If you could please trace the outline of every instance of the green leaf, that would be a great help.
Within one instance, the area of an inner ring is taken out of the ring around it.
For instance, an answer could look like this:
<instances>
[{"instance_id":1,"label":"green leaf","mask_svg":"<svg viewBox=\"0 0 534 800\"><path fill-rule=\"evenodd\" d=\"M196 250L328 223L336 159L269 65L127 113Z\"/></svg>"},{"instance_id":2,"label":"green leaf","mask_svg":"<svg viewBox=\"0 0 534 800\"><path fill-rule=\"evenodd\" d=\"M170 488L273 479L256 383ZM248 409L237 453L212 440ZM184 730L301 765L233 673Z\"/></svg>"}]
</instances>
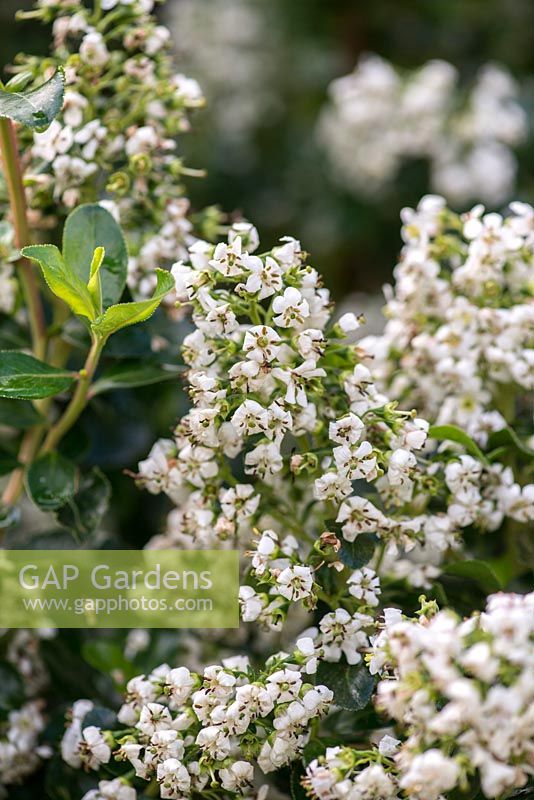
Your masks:
<instances>
[{"instance_id":1,"label":"green leaf","mask_svg":"<svg viewBox=\"0 0 534 800\"><path fill-rule=\"evenodd\" d=\"M530 459L534 458L534 451L521 441L521 440L512 427L507 427L503 429L495 432L490 435L488 441L488 449L494 450L493 449L505 447L512 447L521 454L528 457Z\"/></svg>"},{"instance_id":2,"label":"green leaf","mask_svg":"<svg viewBox=\"0 0 534 800\"><path fill-rule=\"evenodd\" d=\"M157 281L156 289L152 298L141 301L112 305L92 323L92 329L99 338L104 339L121 329L128 326L143 322L151 316L160 304L163 298L174 286L174 280L171 274L166 270L156 269Z\"/></svg>"},{"instance_id":3,"label":"green leaf","mask_svg":"<svg viewBox=\"0 0 534 800\"><path fill-rule=\"evenodd\" d=\"M32 356L16 351L0 351L0 397L18 399L40 399L55 395L69 388L74 381L74 373L54 367L36 359Z\"/></svg>"},{"instance_id":4,"label":"green leaf","mask_svg":"<svg viewBox=\"0 0 534 800\"><path fill-rule=\"evenodd\" d=\"M5 712L18 707L24 702L25 695L22 680L18 672L9 663L0 663L0 711Z\"/></svg>"},{"instance_id":5,"label":"green leaf","mask_svg":"<svg viewBox=\"0 0 534 800\"><path fill-rule=\"evenodd\" d=\"M96 466L89 474L84 476L79 489L73 497L67 500L66 504L61 507L56 516L58 522L73 531L81 539L87 538L96 530L108 508L111 491L109 482L103 473Z\"/></svg>"},{"instance_id":6,"label":"green leaf","mask_svg":"<svg viewBox=\"0 0 534 800\"><path fill-rule=\"evenodd\" d=\"M55 451L44 455L32 463L29 467L26 474L26 485L28 493L35 504L45 511L51 511L59 509L73 497L75 490L76 467L72 462Z\"/></svg>"},{"instance_id":7,"label":"green leaf","mask_svg":"<svg viewBox=\"0 0 534 800\"><path fill-rule=\"evenodd\" d=\"M133 667L124 656L123 649L118 643L111 641L107 641L100 639L94 639L84 643L82 650L83 657L88 664L100 672L111 676L115 671L119 670L126 676L131 677L132 673L136 674ZM102 725L102 723L90 722L88 724L95 724ZM109 723L103 725L103 727L108 727Z\"/></svg>"},{"instance_id":8,"label":"green leaf","mask_svg":"<svg viewBox=\"0 0 534 800\"><path fill-rule=\"evenodd\" d=\"M94 304L93 299L86 285L70 268L65 262L58 248L53 245L33 245L21 249L22 255L39 263L43 272L44 277L51 291L68 305L75 314L94 320L99 310Z\"/></svg>"},{"instance_id":9,"label":"green leaf","mask_svg":"<svg viewBox=\"0 0 534 800\"><path fill-rule=\"evenodd\" d=\"M482 452L474 440L460 428L454 425L436 425L429 428L428 434L429 438L435 439L439 441L449 440L461 444L468 453L475 458L483 463L487 463L486 457Z\"/></svg>"},{"instance_id":10,"label":"green leaf","mask_svg":"<svg viewBox=\"0 0 534 800\"><path fill-rule=\"evenodd\" d=\"M15 469L20 465L16 457L9 453L3 450L0 450L0 476L5 475L11 472Z\"/></svg>"},{"instance_id":11,"label":"green leaf","mask_svg":"<svg viewBox=\"0 0 534 800\"><path fill-rule=\"evenodd\" d=\"M0 425L21 429L32 427L44 421L44 419L30 402L26 401L5 399L0 399Z\"/></svg>"},{"instance_id":12,"label":"green leaf","mask_svg":"<svg viewBox=\"0 0 534 800\"><path fill-rule=\"evenodd\" d=\"M78 207L67 217L63 233L63 254L65 261L75 275L86 285L90 282L92 265L95 252L99 247L105 250L99 271L102 288L102 300L104 309L120 300L126 283L128 260L127 248L120 226L109 212L98 204L86 204Z\"/></svg>"},{"instance_id":13,"label":"green leaf","mask_svg":"<svg viewBox=\"0 0 534 800\"><path fill-rule=\"evenodd\" d=\"M6 117L25 126L34 129L45 130L59 113L63 104L64 86L65 79L63 71L60 67L51 78L36 89L20 92L10 92L3 89L0 90L0 117Z\"/></svg>"},{"instance_id":14,"label":"green leaf","mask_svg":"<svg viewBox=\"0 0 534 800\"><path fill-rule=\"evenodd\" d=\"M374 680L367 669L363 664L351 665L344 663L338 663L320 662L317 672L317 682L326 685L334 692L334 705L347 710L357 711L366 707L371 697L374 685Z\"/></svg>"},{"instance_id":15,"label":"green leaf","mask_svg":"<svg viewBox=\"0 0 534 800\"><path fill-rule=\"evenodd\" d=\"M93 725L105 730L108 729L112 729L117 727L117 717L114 711L102 706L95 705L92 710L87 713L83 719L83 728L88 727ZM86 644L112 644L105 642L94 642Z\"/></svg>"},{"instance_id":16,"label":"green leaf","mask_svg":"<svg viewBox=\"0 0 534 800\"><path fill-rule=\"evenodd\" d=\"M352 569L359 569L368 563L373 556L376 544L376 539L374 535L367 533L360 533L352 543L342 539L342 545L338 554L339 559L347 566Z\"/></svg>"},{"instance_id":17,"label":"green leaf","mask_svg":"<svg viewBox=\"0 0 534 800\"><path fill-rule=\"evenodd\" d=\"M105 251L103 247L97 247L94 252L90 268L90 275L87 287L92 298L95 306L101 314L102 311L102 289L100 275L99 271L104 259Z\"/></svg>"},{"instance_id":18,"label":"green leaf","mask_svg":"<svg viewBox=\"0 0 534 800\"><path fill-rule=\"evenodd\" d=\"M503 588L497 576L489 564L483 561L477 560L468 560L449 564L444 568L444 574L462 578L470 579L477 583L486 594L501 590Z\"/></svg>"},{"instance_id":19,"label":"green leaf","mask_svg":"<svg viewBox=\"0 0 534 800\"><path fill-rule=\"evenodd\" d=\"M291 800L308 800L308 795L302 784L302 779L306 774L301 763L293 764L290 766L289 789L290 787Z\"/></svg>"},{"instance_id":20,"label":"green leaf","mask_svg":"<svg viewBox=\"0 0 534 800\"><path fill-rule=\"evenodd\" d=\"M104 372L91 388L92 396L108 391L120 389L125 389L154 384L175 378L183 372L179 369L164 369L160 366L155 364L131 363L123 362L113 366Z\"/></svg>"}]
</instances>

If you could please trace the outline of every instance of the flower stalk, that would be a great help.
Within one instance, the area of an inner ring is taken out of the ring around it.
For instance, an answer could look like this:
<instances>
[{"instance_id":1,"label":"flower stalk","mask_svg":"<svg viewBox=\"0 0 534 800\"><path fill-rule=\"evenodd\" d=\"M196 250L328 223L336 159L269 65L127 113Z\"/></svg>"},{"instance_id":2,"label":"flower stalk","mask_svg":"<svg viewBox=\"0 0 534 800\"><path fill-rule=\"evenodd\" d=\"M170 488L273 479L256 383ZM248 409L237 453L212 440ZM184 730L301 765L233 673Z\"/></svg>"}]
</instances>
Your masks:
<instances>
[{"instance_id":1,"label":"flower stalk","mask_svg":"<svg viewBox=\"0 0 534 800\"><path fill-rule=\"evenodd\" d=\"M95 337L83 368L79 371L79 380L75 391L65 411L58 421L50 429L39 453L43 455L55 449L61 440L76 422L87 405L89 388L97 366L103 346L103 341Z\"/></svg>"}]
</instances>

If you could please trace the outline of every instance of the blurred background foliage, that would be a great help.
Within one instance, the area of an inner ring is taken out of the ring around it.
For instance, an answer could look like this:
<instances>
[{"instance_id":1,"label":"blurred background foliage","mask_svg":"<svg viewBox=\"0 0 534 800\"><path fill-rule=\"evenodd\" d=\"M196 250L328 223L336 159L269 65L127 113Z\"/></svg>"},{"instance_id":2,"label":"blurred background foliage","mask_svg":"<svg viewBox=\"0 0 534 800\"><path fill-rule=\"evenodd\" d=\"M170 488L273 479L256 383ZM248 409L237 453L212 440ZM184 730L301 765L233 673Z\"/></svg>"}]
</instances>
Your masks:
<instances>
[{"instance_id":1,"label":"blurred background foliage","mask_svg":"<svg viewBox=\"0 0 534 800\"><path fill-rule=\"evenodd\" d=\"M415 160L406 163L392 186L375 200L354 198L334 182L316 132L318 116L327 99L327 87L332 80L351 71L362 53L375 52L401 68L417 68L429 59L444 58L458 69L461 81L469 81L483 63L497 62L509 69L521 86L521 99L530 111L534 108L534 4L529 0L385 0L373 3L360 0L168 0L157 11L171 30L180 68L200 82L207 98L207 108L196 115L194 136L183 137L183 149L191 166L206 167L207 179L190 181L190 194L196 208L216 203L227 211L239 211L256 223L268 245L285 233L300 237L338 299L352 291L376 292L390 276L399 247L399 211L403 205L413 205L428 189L428 163ZM32 6L30 0L2 0L0 7L0 41L5 64L20 50L46 53L48 30L30 22L14 23L14 11ZM519 183L517 196L527 201L534 199L533 152L528 143L519 150Z\"/></svg>"},{"instance_id":2,"label":"blurred background foliage","mask_svg":"<svg viewBox=\"0 0 534 800\"><path fill-rule=\"evenodd\" d=\"M199 209L215 203L229 213L243 214L257 225L267 249L284 233L300 238L338 301L356 292L365 294L347 302L376 321L381 285L390 279L400 246L399 210L406 205L414 205L428 189L428 163L416 160L407 162L388 190L373 200L354 197L333 181L327 158L317 139L317 122L332 80L351 71L363 52L376 52L399 67L416 68L432 57L448 60L459 70L461 80L469 81L483 63L496 62L509 69L521 87L521 99L530 113L534 108L534 2L528 0L350 0L169 0L157 9L162 21L171 28L179 69L199 81L207 98L207 107L194 116L194 134L181 139L188 165L207 169L207 177L188 181L193 206ZM187 400L174 384L166 384L155 391L150 387L132 392L117 392L85 413L76 434L78 440L65 443L83 456L85 463L101 465L113 482L113 516L108 527L135 546L142 546L164 520L165 499L139 492L123 469L134 470L158 436L167 436L174 420L181 414ZM32 21L15 22L15 11L30 8L33 0L0 0L0 43L5 65L10 63L18 51L46 54L51 30ZM534 201L534 155L528 142L519 152L519 199ZM176 354L188 323L171 324L159 314L150 327L166 326L165 336L171 336ZM137 357L150 343L138 341Z\"/></svg>"}]
</instances>

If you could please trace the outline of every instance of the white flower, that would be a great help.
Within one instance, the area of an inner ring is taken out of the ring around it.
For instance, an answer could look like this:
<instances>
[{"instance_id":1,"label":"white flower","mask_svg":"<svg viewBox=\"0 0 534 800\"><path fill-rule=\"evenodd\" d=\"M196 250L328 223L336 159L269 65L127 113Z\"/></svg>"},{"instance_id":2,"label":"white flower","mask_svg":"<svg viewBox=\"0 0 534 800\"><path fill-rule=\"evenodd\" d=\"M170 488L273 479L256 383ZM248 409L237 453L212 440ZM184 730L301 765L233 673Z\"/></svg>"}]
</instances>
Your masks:
<instances>
[{"instance_id":1,"label":"white flower","mask_svg":"<svg viewBox=\"0 0 534 800\"><path fill-rule=\"evenodd\" d=\"M101 34L95 31L91 31L84 36L79 49L79 54L82 61L94 67L102 67L109 61L109 53L103 38Z\"/></svg>"},{"instance_id":2,"label":"white flower","mask_svg":"<svg viewBox=\"0 0 534 800\"><path fill-rule=\"evenodd\" d=\"M231 749L231 744L229 738L223 728L214 725L201 729L196 738L195 742L212 758L216 760L222 760L228 756Z\"/></svg>"},{"instance_id":3,"label":"white flower","mask_svg":"<svg viewBox=\"0 0 534 800\"><path fill-rule=\"evenodd\" d=\"M387 757L390 757L396 754L398 751L401 741L387 734L380 739L378 745L378 749L381 754Z\"/></svg>"},{"instance_id":4,"label":"white flower","mask_svg":"<svg viewBox=\"0 0 534 800\"><path fill-rule=\"evenodd\" d=\"M237 236L230 245L220 243L216 246L213 257L209 262L209 265L226 277L232 277L241 275L243 271L242 256L242 242L241 237Z\"/></svg>"},{"instance_id":5,"label":"white flower","mask_svg":"<svg viewBox=\"0 0 534 800\"><path fill-rule=\"evenodd\" d=\"M267 410L254 400L246 400L236 410L231 420L234 427L241 435L247 436L266 431L268 424L268 414Z\"/></svg>"},{"instance_id":6,"label":"white flower","mask_svg":"<svg viewBox=\"0 0 534 800\"><path fill-rule=\"evenodd\" d=\"M257 510L260 500L260 495L254 493L254 487L248 484L237 484L237 485L221 492L219 497L222 511L227 518L242 521L253 515Z\"/></svg>"},{"instance_id":7,"label":"white flower","mask_svg":"<svg viewBox=\"0 0 534 800\"><path fill-rule=\"evenodd\" d=\"M153 56L161 49L167 45L171 37L170 31L164 26L158 25L152 29L144 44L144 49L148 56Z\"/></svg>"},{"instance_id":8,"label":"white flower","mask_svg":"<svg viewBox=\"0 0 534 800\"><path fill-rule=\"evenodd\" d=\"M298 565L284 568L276 578L276 587L278 593L292 602L296 602L305 598L311 595L313 586L313 575L311 569L305 566Z\"/></svg>"},{"instance_id":9,"label":"white flower","mask_svg":"<svg viewBox=\"0 0 534 800\"><path fill-rule=\"evenodd\" d=\"M169 697L176 706L182 705L189 697L195 685L195 681L188 668L182 666L177 668L171 669L167 675L165 681L165 690Z\"/></svg>"},{"instance_id":10,"label":"white flower","mask_svg":"<svg viewBox=\"0 0 534 800\"><path fill-rule=\"evenodd\" d=\"M241 617L244 622L253 622L259 618L263 610L265 604L261 596L257 594L253 587L245 585L240 587L239 592L239 599L241 611Z\"/></svg>"},{"instance_id":11,"label":"white flower","mask_svg":"<svg viewBox=\"0 0 534 800\"><path fill-rule=\"evenodd\" d=\"M361 320L355 314L351 312L347 312L338 319L337 324L345 334L358 330L361 326Z\"/></svg>"},{"instance_id":12,"label":"white flower","mask_svg":"<svg viewBox=\"0 0 534 800\"><path fill-rule=\"evenodd\" d=\"M351 481L359 479L364 479L368 481L374 480L377 476L377 459L372 446L369 442L365 441L360 443L358 447L352 447L345 445L338 446L333 449L334 460L339 471Z\"/></svg>"},{"instance_id":13,"label":"white flower","mask_svg":"<svg viewBox=\"0 0 534 800\"><path fill-rule=\"evenodd\" d=\"M400 497L406 501L411 498L414 483L412 479L413 472L417 464L415 456L410 451L400 448L393 452L389 461L387 474L390 485L396 487Z\"/></svg>"},{"instance_id":14,"label":"white flower","mask_svg":"<svg viewBox=\"0 0 534 800\"><path fill-rule=\"evenodd\" d=\"M493 798L501 796L514 786L517 786L518 778L518 771L514 766L504 763L488 755L484 757L479 766L480 771L482 791L486 797ZM525 781L521 781L521 785Z\"/></svg>"},{"instance_id":15,"label":"white flower","mask_svg":"<svg viewBox=\"0 0 534 800\"><path fill-rule=\"evenodd\" d=\"M90 726L83 729L81 733L81 738L78 745L77 752L79 761L78 766L82 764L88 769L97 770L103 764L107 764L111 757L111 750L109 746L106 742L99 728L95 726Z\"/></svg>"},{"instance_id":16,"label":"white flower","mask_svg":"<svg viewBox=\"0 0 534 800\"><path fill-rule=\"evenodd\" d=\"M348 541L354 541L357 535L364 532L376 532L387 527L387 520L383 513L378 509L369 501L362 497L356 496L352 496L341 504L336 521L342 524L343 537Z\"/></svg>"},{"instance_id":17,"label":"white flower","mask_svg":"<svg viewBox=\"0 0 534 800\"><path fill-rule=\"evenodd\" d=\"M72 129L69 124L63 125L57 120L53 120L49 127L44 132L36 132L34 135L33 154L36 158L40 158L48 162L52 162L57 155L64 155L69 151L74 142L74 134Z\"/></svg>"},{"instance_id":18,"label":"white flower","mask_svg":"<svg viewBox=\"0 0 534 800\"><path fill-rule=\"evenodd\" d=\"M144 734L150 737L157 731L166 730L171 727L172 720L169 709L160 703L151 702L143 706L137 723L135 727Z\"/></svg>"},{"instance_id":19,"label":"white flower","mask_svg":"<svg viewBox=\"0 0 534 800\"><path fill-rule=\"evenodd\" d=\"M120 778L116 778L110 781L106 780L99 781L98 789L94 789L87 792L82 798L82 800L136 800L137 794L135 788L125 784Z\"/></svg>"},{"instance_id":20,"label":"white flower","mask_svg":"<svg viewBox=\"0 0 534 800\"><path fill-rule=\"evenodd\" d=\"M374 607L378 605L378 597L381 593L379 578L373 570L367 567L361 569L355 570L350 576L347 581L349 593L369 606Z\"/></svg>"},{"instance_id":21,"label":"white flower","mask_svg":"<svg viewBox=\"0 0 534 800\"><path fill-rule=\"evenodd\" d=\"M351 412L338 420L329 424L329 437L331 441L341 444L354 445L361 439L365 426L359 417Z\"/></svg>"},{"instance_id":22,"label":"white flower","mask_svg":"<svg viewBox=\"0 0 534 800\"><path fill-rule=\"evenodd\" d=\"M268 256L263 260L256 256L247 256L243 257L242 262L244 267L251 273L246 280L245 288L248 293L254 294L258 293L258 300L264 299L280 291L283 285L282 276L282 270L279 265L272 257Z\"/></svg>"},{"instance_id":23,"label":"white flower","mask_svg":"<svg viewBox=\"0 0 534 800\"><path fill-rule=\"evenodd\" d=\"M140 154L145 154L149 153L157 148L159 143L159 138L157 132L152 126L146 125L134 129L129 135L125 146L125 150L128 156L132 156Z\"/></svg>"},{"instance_id":24,"label":"white flower","mask_svg":"<svg viewBox=\"0 0 534 800\"><path fill-rule=\"evenodd\" d=\"M283 669L273 672L267 679L267 691L276 704L282 704L290 702L297 699L302 685L302 680L299 672L287 669Z\"/></svg>"},{"instance_id":25,"label":"white flower","mask_svg":"<svg viewBox=\"0 0 534 800\"><path fill-rule=\"evenodd\" d=\"M278 550L278 538L276 533L270 529L263 532L263 533L257 545L255 553L252 559L252 566L258 575L264 574L266 566L271 559L274 558Z\"/></svg>"},{"instance_id":26,"label":"white flower","mask_svg":"<svg viewBox=\"0 0 534 800\"><path fill-rule=\"evenodd\" d=\"M327 500L340 501L352 493L352 486L350 481L346 475L339 474L338 472L327 472L319 478L314 481L314 495L317 500Z\"/></svg>"},{"instance_id":27,"label":"white flower","mask_svg":"<svg viewBox=\"0 0 534 800\"><path fill-rule=\"evenodd\" d=\"M165 761L157 765L157 779L160 786L160 796L163 798L169 798L172 800L178 800L189 793L191 782L190 775L185 767L178 759L172 758Z\"/></svg>"},{"instance_id":28,"label":"white flower","mask_svg":"<svg viewBox=\"0 0 534 800\"><path fill-rule=\"evenodd\" d=\"M296 649L305 659L305 670L306 674L316 674L318 663L317 650L315 646L314 639L310 636L300 637L296 642Z\"/></svg>"},{"instance_id":29,"label":"white flower","mask_svg":"<svg viewBox=\"0 0 534 800\"><path fill-rule=\"evenodd\" d=\"M445 480L449 489L460 503L470 504L479 500L479 480L482 470L482 465L472 457L467 455L461 455L458 461L453 461L448 464L445 469Z\"/></svg>"},{"instance_id":30,"label":"white flower","mask_svg":"<svg viewBox=\"0 0 534 800\"><path fill-rule=\"evenodd\" d=\"M431 749L414 757L411 762L409 770L401 777L400 786L408 792L423 800L436 800L442 792L450 790L456 785L460 772L458 764L452 759L445 756L438 749Z\"/></svg>"},{"instance_id":31,"label":"white flower","mask_svg":"<svg viewBox=\"0 0 534 800\"><path fill-rule=\"evenodd\" d=\"M356 790L360 793L362 798L374 798L378 797L383 798L393 798L397 797L397 788L395 784L384 768L381 764L371 764L356 775L355 782Z\"/></svg>"},{"instance_id":32,"label":"white flower","mask_svg":"<svg viewBox=\"0 0 534 800\"><path fill-rule=\"evenodd\" d=\"M340 660L343 654L349 664L358 664L362 659L360 651L368 646L368 639L366 634L361 630L363 626L371 624L371 617L357 612L351 616L344 608L338 608L334 612L324 615L319 624L320 634L319 645L325 661L335 662Z\"/></svg>"},{"instance_id":33,"label":"white flower","mask_svg":"<svg viewBox=\"0 0 534 800\"><path fill-rule=\"evenodd\" d=\"M269 363L276 358L280 350L281 339L277 332L269 326L260 325L249 328L245 335L243 343L243 348L248 358L259 363Z\"/></svg>"},{"instance_id":34,"label":"white flower","mask_svg":"<svg viewBox=\"0 0 534 800\"><path fill-rule=\"evenodd\" d=\"M77 128L81 126L84 118L84 112L87 108L89 104L87 98L78 92L71 89L65 89L63 108L63 117L65 124L71 128ZM38 134L34 137L36 142Z\"/></svg>"},{"instance_id":35,"label":"white flower","mask_svg":"<svg viewBox=\"0 0 534 800\"><path fill-rule=\"evenodd\" d=\"M252 223L245 221L233 223L228 233L228 240L230 244L238 237L240 237L248 253L254 252L257 248L259 244L259 237L257 229Z\"/></svg>"},{"instance_id":36,"label":"white flower","mask_svg":"<svg viewBox=\"0 0 534 800\"><path fill-rule=\"evenodd\" d=\"M253 765L245 761L235 761L229 768L219 769L219 775L222 787L226 790L233 792L241 791L252 784L254 773Z\"/></svg>"},{"instance_id":37,"label":"white flower","mask_svg":"<svg viewBox=\"0 0 534 800\"><path fill-rule=\"evenodd\" d=\"M511 487L501 489L501 497L503 504L505 513L514 519L524 523L534 520L534 484L529 484L522 487L514 483Z\"/></svg>"},{"instance_id":38,"label":"white flower","mask_svg":"<svg viewBox=\"0 0 534 800\"><path fill-rule=\"evenodd\" d=\"M322 355L326 346L324 336L322 331L314 328L309 328L297 334L299 335L296 337L297 347L300 354L304 359L318 360Z\"/></svg>"},{"instance_id":39,"label":"white flower","mask_svg":"<svg viewBox=\"0 0 534 800\"><path fill-rule=\"evenodd\" d=\"M273 442L268 444L260 444L255 448L247 453L245 457L245 472L248 474L255 474L261 479L265 479L281 470L283 466L283 461L278 446Z\"/></svg>"},{"instance_id":40,"label":"white flower","mask_svg":"<svg viewBox=\"0 0 534 800\"><path fill-rule=\"evenodd\" d=\"M283 295L275 297L272 304L272 310L277 316L274 317L274 322L281 327L296 327L302 325L305 319L310 313L308 302L304 299L298 289L291 287L287 287L284 291Z\"/></svg>"}]
</instances>

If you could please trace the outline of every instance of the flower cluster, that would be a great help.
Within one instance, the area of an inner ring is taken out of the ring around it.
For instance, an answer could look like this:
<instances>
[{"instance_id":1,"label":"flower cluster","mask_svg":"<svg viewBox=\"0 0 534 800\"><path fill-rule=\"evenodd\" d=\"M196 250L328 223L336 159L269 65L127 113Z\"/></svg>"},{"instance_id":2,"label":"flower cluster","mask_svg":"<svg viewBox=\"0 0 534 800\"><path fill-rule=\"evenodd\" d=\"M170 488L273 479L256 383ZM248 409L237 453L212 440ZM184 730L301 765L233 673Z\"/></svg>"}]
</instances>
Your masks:
<instances>
[{"instance_id":1,"label":"flower cluster","mask_svg":"<svg viewBox=\"0 0 534 800\"><path fill-rule=\"evenodd\" d=\"M0 723L0 793L5 786L20 783L40 766L42 759L48 757L51 753L47 746L39 746L38 740L45 724L40 701L33 701L25 704L19 709L8 712L7 719Z\"/></svg>"},{"instance_id":2,"label":"flower cluster","mask_svg":"<svg viewBox=\"0 0 534 800\"><path fill-rule=\"evenodd\" d=\"M129 286L143 296L153 290L155 266L167 267L193 241L189 205L181 180L183 176L202 174L197 170L187 169L177 151L177 137L190 129L190 112L204 103L199 84L175 71L169 54L170 32L151 15L153 0L138 0L126 3L108 1L89 7L75 3L39 2L37 10L28 13L53 23L54 49L46 63L51 72L57 66L64 66L66 79L65 101L61 113L43 133L27 134L26 177L33 226L50 227L80 202L100 201L119 218L128 238L130 256ZM40 76L42 68L41 58L20 56L16 70L23 76Z\"/></svg>"},{"instance_id":3,"label":"flower cluster","mask_svg":"<svg viewBox=\"0 0 534 800\"><path fill-rule=\"evenodd\" d=\"M359 344L372 357L373 371L377 382L397 397L415 405L427 418L440 424L454 423L463 427L484 448L492 431L500 431L519 414L523 397L534 388L534 351L531 346L534 329L534 309L531 283L534 264L534 209L524 203L512 203L509 217L487 212L479 205L461 217L447 209L442 197L426 196L416 210L404 209L402 213L404 248L394 274L396 282L393 290L387 289L386 326L382 336L364 338Z\"/></svg>"},{"instance_id":4,"label":"flower cluster","mask_svg":"<svg viewBox=\"0 0 534 800\"><path fill-rule=\"evenodd\" d=\"M128 682L125 701L118 713L119 726L112 732L83 722L93 708L92 701L78 700L72 708L70 722L62 742L62 756L71 767L95 770L110 761L112 753L117 761L129 762L137 778L158 783L161 798L182 798L201 791L209 785L224 793L250 794L256 762L263 773L268 773L296 759L309 739L310 725L327 711L334 695L326 686L307 684L298 664L302 659L297 650L293 657L283 652L272 656L261 673L254 673L245 657L238 657L206 668L202 674L191 673L186 667L171 668L164 664L147 676L138 676Z\"/></svg>"},{"instance_id":5,"label":"flower cluster","mask_svg":"<svg viewBox=\"0 0 534 800\"><path fill-rule=\"evenodd\" d=\"M208 111L213 129L229 143L239 146L239 158L246 163L253 152L253 135L262 120L269 119L272 125L280 113L283 100L273 87L280 78L279 52L280 44L280 19L275 17L269 7L241 0L210 0L200 3L195 0L183 0L170 6L170 25L179 55L189 72L200 79L208 100ZM224 149L225 157L232 156L232 147Z\"/></svg>"},{"instance_id":6,"label":"flower cluster","mask_svg":"<svg viewBox=\"0 0 534 800\"><path fill-rule=\"evenodd\" d=\"M402 570L406 563L398 553L417 548L425 565L408 574L415 585L424 585L439 573L438 565L464 527L474 525L483 530L497 530L506 514L525 522L532 514L530 488L521 490L508 469L453 452L419 455L427 440L428 423L410 411L399 411L377 387L370 371L361 360L366 350L346 343L346 334L360 327L361 319L349 313L333 324L328 293L297 241L288 238L264 255L253 255L259 240L253 227L242 222L230 230L227 243L213 245L198 240L191 248L189 265L179 262L172 268L178 296L193 306L194 331L182 343L193 407L180 421L173 440L159 440L139 468L139 482L153 493L166 492L178 506L169 516L166 533L152 541L150 547L212 547L250 544L255 527L263 532L255 562L255 579L263 557L275 560L274 569L262 569L262 581L270 583L271 605L263 598L262 621L297 598L314 602L312 571L315 543L328 530L350 543L363 533L375 533ZM440 496L441 502L429 510L429 498Z\"/></svg>"},{"instance_id":7,"label":"flower cluster","mask_svg":"<svg viewBox=\"0 0 534 800\"><path fill-rule=\"evenodd\" d=\"M48 674L40 650L40 641L53 635L53 630L44 630L30 631L22 629L15 631L4 631L1 641L9 671L5 677L6 683L16 681L21 683L22 693L26 700L20 707L11 709L0 723L0 797L4 788L13 784L18 784L35 771L50 754L50 748L39 743L39 736L45 726L43 711L44 703L37 695L42 692L48 680ZM19 677L12 673L14 669Z\"/></svg>"},{"instance_id":8,"label":"flower cluster","mask_svg":"<svg viewBox=\"0 0 534 800\"><path fill-rule=\"evenodd\" d=\"M322 667L357 668L370 681L365 660L373 643L369 667L374 674L386 665L384 634L376 629L387 580L398 563L410 583L427 587L440 572L441 562L453 555L462 529L498 530L506 513L521 523L531 514L530 489L520 488L507 467L447 446L436 447L427 441L429 424L412 411L400 410L377 385L366 363L367 349L347 342L347 335L359 329L362 319L349 312L335 322L328 293L297 240L287 237L271 250L257 254L260 239L253 225L238 222L229 231L227 241L214 245L198 239L190 248L188 262L178 261L172 268L178 298L192 309L193 330L185 337L182 350L192 408L179 421L172 439L159 440L139 467L138 482L152 493L165 492L175 503L164 532L149 543L149 547L212 548L233 546L245 549L244 581L240 591L241 619L273 634L289 628L291 614L300 608L309 613L290 652L260 657L265 666L254 672L244 655L192 672L185 666L163 666L130 682L118 718L121 726L104 731L90 721L91 704L84 700L74 706L71 724L63 741L63 757L72 767L98 771L115 757L133 767L137 779L158 783L161 797L182 798L210 787L217 793L249 793L256 766L266 774L300 758L319 717L332 706L334 687L320 684ZM368 796L397 781L392 759L367 773L357 794ZM121 785L103 780L92 799L129 787L126 772ZM390 624L401 619L401 611L386 612ZM306 676L317 675L318 686L306 683Z\"/></svg>"},{"instance_id":9,"label":"flower cluster","mask_svg":"<svg viewBox=\"0 0 534 800\"><path fill-rule=\"evenodd\" d=\"M420 616L417 620L405 619L397 609L386 610L384 628L375 640L370 662L371 670L382 675L377 691L377 707L396 722L402 740L385 735L374 750L328 747L326 755L308 765L305 784L319 800L358 800L369 797L387 800L405 793L417 800L434 800L457 787L464 792L479 780L483 795L489 798L499 797L525 784L533 769L534 720L532 712L534 697L531 676L534 659L534 595L499 594L489 598L486 611L462 620L449 610Z\"/></svg>"},{"instance_id":10,"label":"flower cluster","mask_svg":"<svg viewBox=\"0 0 534 800\"><path fill-rule=\"evenodd\" d=\"M513 191L517 163L511 149L525 140L527 131L526 115L518 101L516 84L502 67L488 65L482 68L466 95L459 85L455 68L445 61L431 60L418 69L403 74L381 57L373 54L362 58L352 73L334 81L330 88L331 102L320 119L319 134L338 180L355 194L379 194L395 177L403 161L410 158L427 158L430 163L432 187L453 202L462 203L476 198L495 205L507 199Z\"/></svg>"}]
</instances>

